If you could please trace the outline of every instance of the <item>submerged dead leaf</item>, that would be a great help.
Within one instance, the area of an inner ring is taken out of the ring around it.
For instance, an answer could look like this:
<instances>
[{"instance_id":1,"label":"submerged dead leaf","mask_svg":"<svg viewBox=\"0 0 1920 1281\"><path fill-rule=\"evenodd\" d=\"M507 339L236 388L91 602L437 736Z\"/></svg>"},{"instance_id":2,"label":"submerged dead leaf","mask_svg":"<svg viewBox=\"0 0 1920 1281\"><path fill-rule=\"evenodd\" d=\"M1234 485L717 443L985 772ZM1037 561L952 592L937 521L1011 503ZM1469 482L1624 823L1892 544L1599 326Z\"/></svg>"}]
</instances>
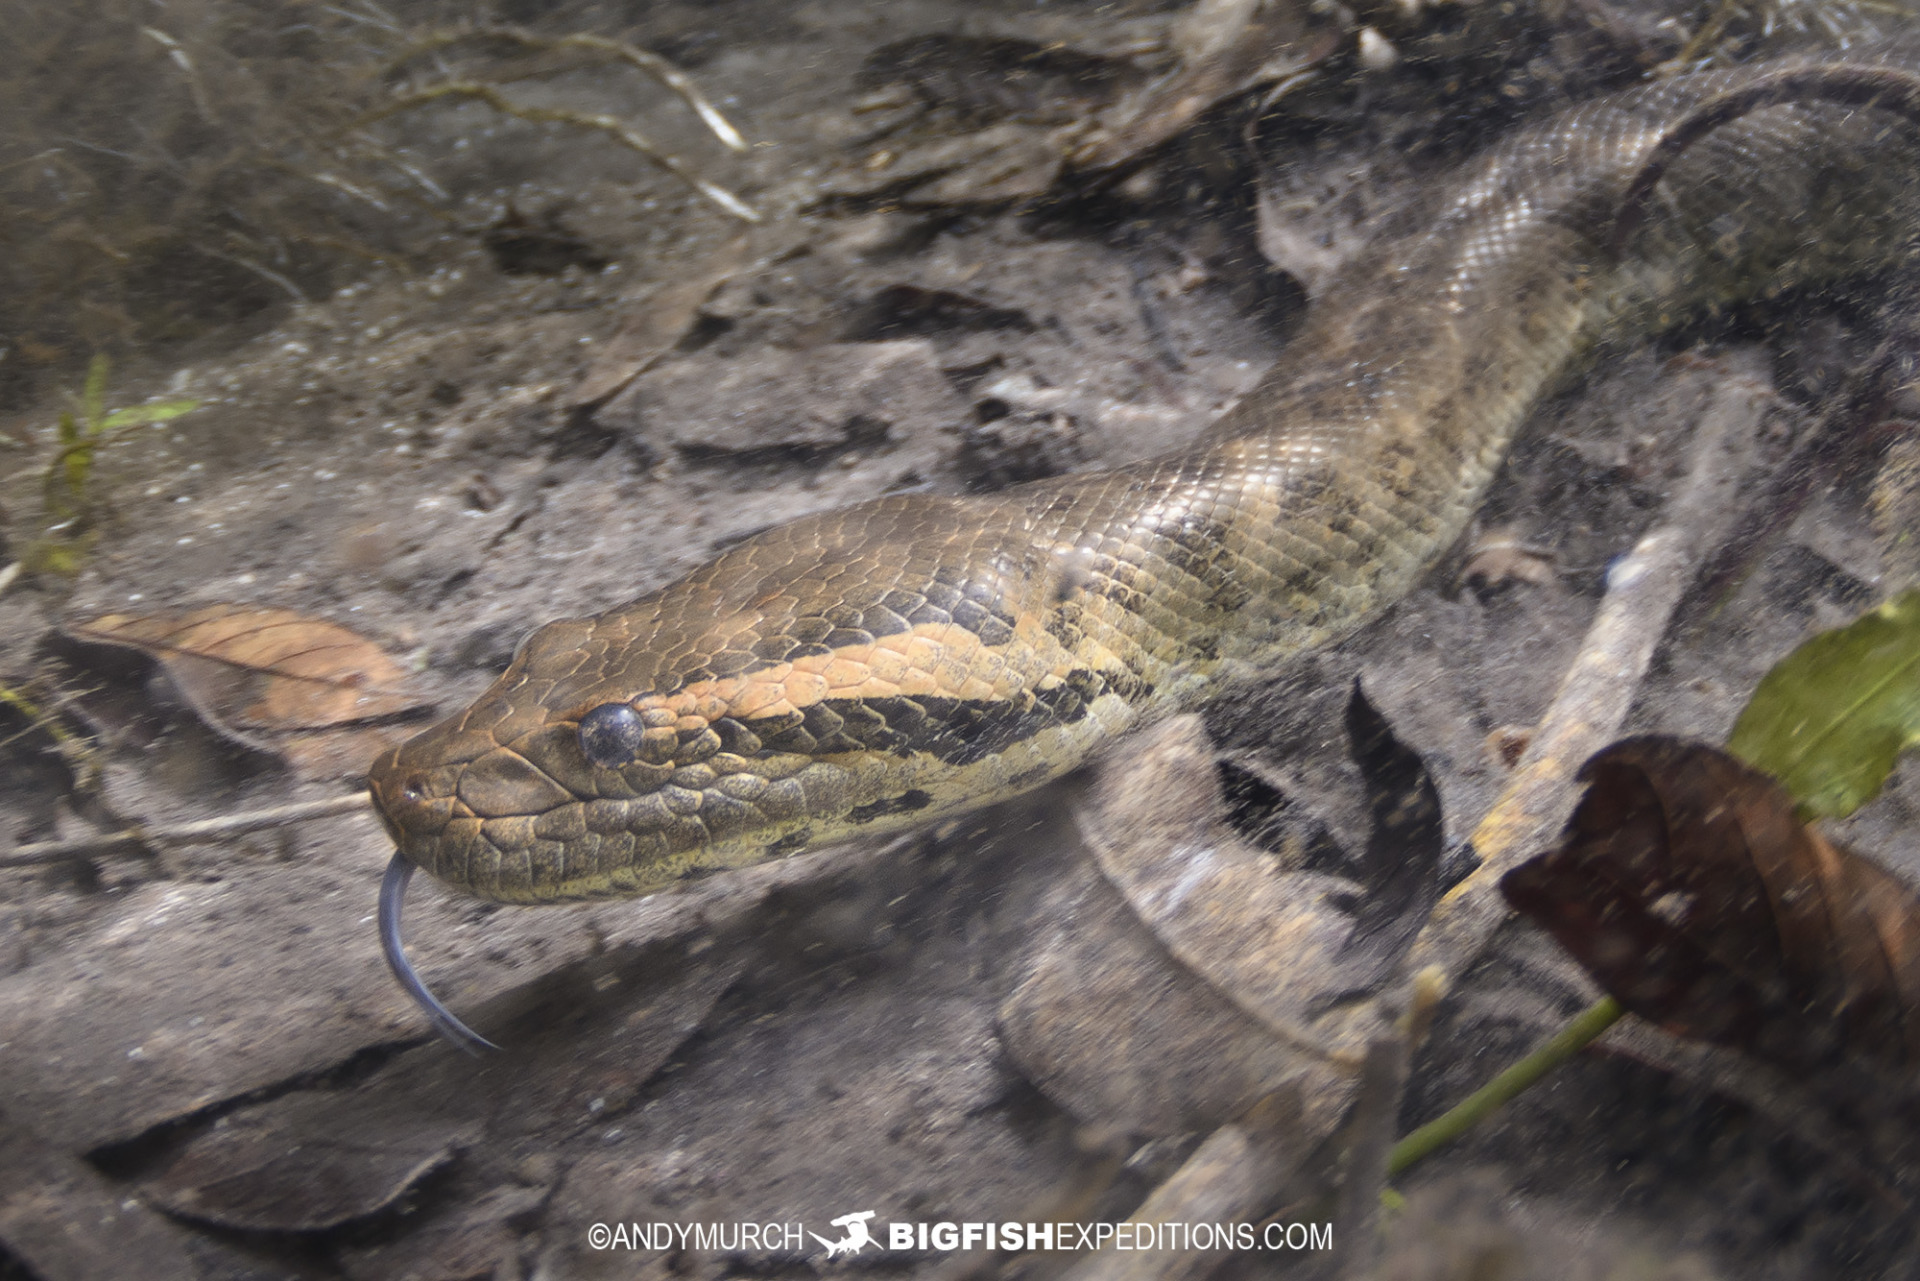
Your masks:
<instances>
[{"instance_id":1,"label":"submerged dead leaf","mask_svg":"<svg viewBox=\"0 0 1920 1281\"><path fill-rule=\"evenodd\" d=\"M1059 924L1029 948L1022 981L1001 1008L1002 1032L1010 1053L1041 1089L1082 1120L1131 1132L1160 1134L1210 1127L1275 1089L1298 1091L1308 1130L1325 1135L1344 1111L1370 1043L1387 1032L1393 1019L1370 994L1394 971L1437 893L1441 827L1438 798L1416 754L1401 746L1356 688L1348 720L1376 825L1357 881L1323 872L1289 870L1229 827L1211 746L1196 717L1175 718L1145 733L1128 754L1104 768L1076 818L1098 871L1069 886L1049 918Z\"/></svg>"},{"instance_id":2,"label":"submerged dead leaf","mask_svg":"<svg viewBox=\"0 0 1920 1281\"><path fill-rule=\"evenodd\" d=\"M219 604L186 613L109 614L67 628L65 635L77 643L135 649L158 662L185 700L212 729L247 746L275 752L310 774L363 767L393 734L380 726L428 712L430 705L409 691L406 672L374 642L340 625L288 610Z\"/></svg>"},{"instance_id":3,"label":"submerged dead leaf","mask_svg":"<svg viewBox=\"0 0 1920 1281\"><path fill-rule=\"evenodd\" d=\"M420 1211L404 1236L374 1235L354 1240L343 1262L350 1277L450 1279L494 1275L487 1261L514 1257L519 1224L543 1202L553 1177L529 1177L540 1189L503 1186L476 1199L464 1185L457 1199L415 1190L468 1149L525 1151L620 1113L707 1021L716 1003L754 959L749 946L713 946L715 924L686 933L620 943L522 978L477 1011L481 1025L500 1037L508 1051L484 1060L455 1053L433 1041L397 1052L350 1085L304 1088L236 1109L185 1141L158 1172L140 1181L140 1195L177 1215L241 1230L292 1233L322 1231L412 1204ZM409 1015L393 1029L415 1026Z\"/></svg>"},{"instance_id":4,"label":"submerged dead leaf","mask_svg":"<svg viewBox=\"0 0 1920 1281\"><path fill-rule=\"evenodd\" d=\"M469 1203L464 1200L452 1211L412 1228L397 1240L348 1247L341 1252L341 1268L352 1281L486 1281L496 1277L517 1275L524 1230L535 1221L550 1192L549 1188L506 1185Z\"/></svg>"},{"instance_id":5,"label":"submerged dead leaf","mask_svg":"<svg viewBox=\"0 0 1920 1281\"><path fill-rule=\"evenodd\" d=\"M1155 1137L1208 1130L1275 1090L1297 1085L1323 1098L1328 1094L1318 1061L1302 1055L1186 967L1177 965L1109 883L1092 868L1082 868L1050 898L1042 915L1049 927L1029 940L1020 978L998 1011L1001 1040L1013 1062L1040 1091L1081 1122L1102 1131Z\"/></svg>"},{"instance_id":6,"label":"submerged dead leaf","mask_svg":"<svg viewBox=\"0 0 1920 1281\"><path fill-rule=\"evenodd\" d=\"M1338 960L1347 992L1368 992L1382 982L1403 957L1440 896L1442 863L1445 850L1443 811L1436 786L1420 755L1398 740L1386 719L1372 706L1356 680L1345 713L1352 754L1364 781L1371 828L1359 873L1366 890Z\"/></svg>"},{"instance_id":7,"label":"submerged dead leaf","mask_svg":"<svg viewBox=\"0 0 1920 1281\"><path fill-rule=\"evenodd\" d=\"M1197 721L1175 721L1147 741L1128 764L1103 771L1079 823L1100 868L1170 954L1283 1039L1345 1071L1357 1070L1375 1019L1320 1018L1327 997L1347 987L1339 962L1355 923L1346 909L1363 891L1353 880L1320 872L1282 872L1269 855L1240 841L1226 824L1211 746Z\"/></svg>"},{"instance_id":8,"label":"submerged dead leaf","mask_svg":"<svg viewBox=\"0 0 1920 1281\"><path fill-rule=\"evenodd\" d=\"M1830 842L1796 818L1793 799L1779 783L1717 749L1651 735L1619 742L1589 760L1580 775L1590 786L1569 822L1561 847L1513 870L1501 884L1510 902L1548 930L1623 1006L1673 1033L1738 1048L1793 1071L1806 1072L1853 1054L1896 1067L1920 1063L1920 895L1870 861Z\"/></svg>"}]
</instances>

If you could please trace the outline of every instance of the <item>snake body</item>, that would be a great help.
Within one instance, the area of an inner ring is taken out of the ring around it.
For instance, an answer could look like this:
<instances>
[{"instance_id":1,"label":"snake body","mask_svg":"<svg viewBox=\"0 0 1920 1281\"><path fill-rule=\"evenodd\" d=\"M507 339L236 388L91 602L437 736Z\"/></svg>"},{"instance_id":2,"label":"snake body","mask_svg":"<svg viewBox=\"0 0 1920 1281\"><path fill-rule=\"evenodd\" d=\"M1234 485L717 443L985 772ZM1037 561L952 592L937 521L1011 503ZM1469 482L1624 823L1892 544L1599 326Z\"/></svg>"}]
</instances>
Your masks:
<instances>
[{"instance_id":1,"label":"snake body","mask_svg":"<svg viewBox=\"0 0 1920 1281\"><path fill-rule=\"evenodd\" d=\"M1605 342L1647 336L1709 307L1884 265L1907 253L1917 220L1909 193L1920 166L1916 78L1876 57L1820 66L1767 66L1684 75L1592 102L1495 145L1449 186L1393 218L1337 276L1277 365L1188 450L1104 473L1071 475L975 497L892 496L793 522L751 538L671 586L593 617L553 622L532 633L499 680L466 710L381 757L370 771L371 792L404 860L473 895L515 904L645 894L697 875L964 811L1042 785L1143 721L1201 701L1229 664L1265 665L1338 638L1402 594L1465 527L1528 410Z\"/></svg>"}]
</instances>

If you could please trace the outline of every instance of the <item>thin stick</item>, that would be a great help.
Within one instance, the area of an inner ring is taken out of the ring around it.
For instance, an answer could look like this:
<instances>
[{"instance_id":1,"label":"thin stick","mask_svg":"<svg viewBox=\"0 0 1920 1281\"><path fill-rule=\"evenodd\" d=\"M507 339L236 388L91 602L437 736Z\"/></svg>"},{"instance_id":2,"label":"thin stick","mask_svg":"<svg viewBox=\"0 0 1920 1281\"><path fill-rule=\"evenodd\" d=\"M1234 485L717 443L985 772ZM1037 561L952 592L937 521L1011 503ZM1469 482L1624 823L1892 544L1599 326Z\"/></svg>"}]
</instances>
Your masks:
<instances>
[{"instance_id":1,"label":"thin stick","mask_svg":"<svg viewBox=\"0 0 1920 1281\"><path fill-rule=\"evenodd\" d=\"M731 215L753 224L762 220L758 212L728 190L702 176L680 157L665 151L629 125L609 115L521 104L506 96L491 84L477 81L447 81L403 94L354 121L354 128L446 98L466 98L485 102L499 113L536 123L558 123L603 132L676 176Z\"/></svg>"},{"instance_id":2,"label":"thin stick","mask_svg":"<svg viewBox=\"0 0 1920 1281\"><path fill-rule=\"evenodd\" d=\"M1387 1160L1387 1176L1394 1177L1449 1143L1595 1040L1623 1016L1626 1011L1611 997L1605 997L1586 1010L1542 1046L1508 1068L1448 1112L1412 1132L1394 1146Z\"/></svg>"},{"instance_id":3,"label":"thin stick","mask_svg":"<svg viewBox=\"0 0 1920 1281\"><path fill-rule=\"evenodd\" d=\"M94 751L87 740L73 733L55 716L48 713L24 693L0 681L0 706L10 706L28 720L28 727L17 734L0 740L2 746L36 729L45 733L79 779L82 790L90 789L97 780L100 765ZM5 574L0 574L0 589L10 580ZM20 563L16 561L8 570L17 570Z\"/></svg>"},{"instance_id":4,"label":"thin stick","mask_svg":"<svg viewBox=\"0 0 1920 1281\"><path fill-rule=\"evenodd\" d=\"M545 37L517 28L505 26L486 26L428 33L391 65L396 68L418 55L470 39L497 39L538 50L581 48L609 54L656 78L678 94L724 145L738 153L749 150L743 138L685 73L661 56L629 43L588 33L577 33L556 37Z\"/></svg>"},{"instance_id":5,"label":"thin stick","mask_svg":"<svg viewBox=\"0 0 1920 1281\"><path fill-rule=\"evenodd\" d=\"M1574 805L1574 775L1589 757L1615 738L1676 607L1704 555L1732 522L1742 461L1775 394L1760 375L1725 374L1699 421L1687 476L1660 523L1609 571L1607 595L1509 784L1470 839L1482 865L1444 897L1415 943L1406 968L1415 973L1432 967L1444 983L1465 971L1509 912L1498 886L1506 872L1551 842Z\"/></svg>"},{"instance_id":6,"label":"thin stick","mask_svg":"<svg viewBox=\"0 0 1920 1281\"><path fill-rule=\"evenodd\" d=\"M1403 1098L1410 1058L1409 1037L1396 1030L1393 1034L1371 1041L1360 1079L1359 1094L1349 1120L1351 1138L1347 1170L1336 1205L1334 1217L1334 1248L1339 1258L1339 1275L1351 1279L1371 1275L1378 1245L1379 1211L1393 1153L1398 1150L1392 1138Z\"/></svg>"},{"instance_id":7,"label":"thin stick","mask_svg":"<svg viewBox=\"0 0 1920 1281\"><path fill-rule=\"evenodd\" d=\"M1657 76L1669 76L1681 73L1694 64L1716 41L1732 19L1740 13L1743 7L1741 0L1719 0L1707 20L1674 57L1656 67L1653 73Z\"/></svg>"},{"instance_id":8,"label":"thin stick","mask_svg":"<svg viewBox=\"0 0 1920 1281\"><path fill-rule=\"evenodd\" d=\"M143 846L207 842L320 817L364 811L370 808L369 795L363 791L349 795L286 805L164 827L136 827L109 834L25 844L0 857L0 869L43 865L85 855L134 852Z\"/></svg>"}]
</instances>

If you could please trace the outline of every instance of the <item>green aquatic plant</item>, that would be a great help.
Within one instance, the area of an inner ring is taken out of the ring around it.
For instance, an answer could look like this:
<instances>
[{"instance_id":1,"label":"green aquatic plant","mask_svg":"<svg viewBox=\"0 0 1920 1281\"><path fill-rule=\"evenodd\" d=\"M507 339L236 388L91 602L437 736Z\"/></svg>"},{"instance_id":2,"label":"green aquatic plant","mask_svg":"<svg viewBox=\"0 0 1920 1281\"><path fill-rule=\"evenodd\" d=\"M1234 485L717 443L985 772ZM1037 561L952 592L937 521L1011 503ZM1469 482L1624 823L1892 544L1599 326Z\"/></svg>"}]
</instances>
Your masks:
<instances>
[{"instance_id":1,"label":"green aquatic plant","mask_svg":"<svg viewBox=\"0 0 1920 1281\"><path fill-rule=\"evenodd\" d=\"M705 159L681 156L658 144L634 121L589 108L511 98L507 85L615 66L644 76L676 94L729 153L748 145L687 75L665 58L614 34L526 31L505 25L422 28L375 0L316 5L247 5L234 0L94 0L81 6L0 0L10 57L0 62L0 405L21 408L77 372L88 353L147 349L255 327L277 307L323 299L374 267L410 274L443 264L475 230L475 211L497 205L500 159L520 143L487 146L492 124L474 105L551 132L559 145L599 147L608 139L688 185L731 217L753 220L752 207L707 175Z\"/></svg>"},{"instance_id":2,"label":"green aquatic plant","mask_svg":"<svg viewBox=\"0 0 1920 1281\"><path fill-rule=\"evenodd\" d=\"M106 356L93 357L84 386L70 408L60 414L56 429L56 449L42 476L44 526L40 536L27 545L21 560L30 573L71 575L81 567L97 533L97 498L93 482L98 449L114 438L136 429L174 420L198 407L199 400L173 399L107 411L106 392L111 363Z\"/></svg>"}]
</instances>

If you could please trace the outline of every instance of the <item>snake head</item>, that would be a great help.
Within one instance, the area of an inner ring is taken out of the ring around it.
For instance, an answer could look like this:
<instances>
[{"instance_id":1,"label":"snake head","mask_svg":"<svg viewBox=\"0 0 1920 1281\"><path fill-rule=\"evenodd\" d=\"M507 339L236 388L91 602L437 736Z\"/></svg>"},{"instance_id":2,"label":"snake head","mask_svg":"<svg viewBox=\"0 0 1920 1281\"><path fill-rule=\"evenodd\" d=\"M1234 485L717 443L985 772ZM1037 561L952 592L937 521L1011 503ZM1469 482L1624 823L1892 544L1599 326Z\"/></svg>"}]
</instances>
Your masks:
<instances>
[{"instance_id":1,"label":"snake head","mask_svg":"<svg viewBox=\"0 0 1920 1281\"><path fill-rule=\"evenodd\" d=\"M792 852L808 844L813 818L860 803L862 763L772 746L728 712L730 702L710 689L639 692L541 677L555 655L575 664L583 623L567 621L537 632L507 672L471 707L378 758L369 774L371 795L402 856L439 879L478 897L521 903L638 895L705 872ZM801 749L791 730L806 732L804 715L778 714L754 722L770 737Z\"/></svg>"},{"instance_id":2,"label":"snake head","mask_svg":"<svg viewBox=\"0 0 1920 1281\"><path fill-rule=\"evenodd\" d=\"M645 894L710 871L754 863L829 842L894 830L1033 787L1073 766L1091 745L1123 729L1144 689L1114 663L1097 668L1077 658L1046 628L1041 612L1006 604L1008 572L952 559L956 536L942 526L921 563L833 545L830 533L863 524L859 507L751 539L680 583L603 615L553 623L533 633L495 684L465 710L382 756L370 769L370 792L403 858L441 880L480 897L517 904ZM1021 579L1023 596L1047 600L1039 570ZM858 582L846 582L848 558L869 567ZM881 542L898 535L872 515Z\"/></svg>"}]
</instances>

